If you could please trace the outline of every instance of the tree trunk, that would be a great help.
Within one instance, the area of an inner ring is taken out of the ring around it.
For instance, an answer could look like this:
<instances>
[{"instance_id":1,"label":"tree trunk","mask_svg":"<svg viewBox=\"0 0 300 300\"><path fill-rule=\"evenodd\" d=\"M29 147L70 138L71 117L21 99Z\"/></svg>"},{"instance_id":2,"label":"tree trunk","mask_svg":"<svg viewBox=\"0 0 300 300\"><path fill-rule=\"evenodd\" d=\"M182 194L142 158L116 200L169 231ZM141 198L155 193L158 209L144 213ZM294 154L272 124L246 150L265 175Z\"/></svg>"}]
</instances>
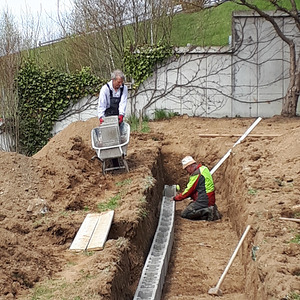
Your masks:
<instances>
[{"instance_id":1,"label":"tree trunk","mask_svg":"<svg viewBox=\"0 0 300 300\"><path fill-rule=\"evenodd\" d=\"M288 117L292 117L296 116L297 110L298 99L300 94L300 54L298 55L297 64L296 61L296 56L295 45L293 42L290 46L290 81L288 90L283 102L282 110L281 115L284 116Z\"/></svg>"}]
</instances>

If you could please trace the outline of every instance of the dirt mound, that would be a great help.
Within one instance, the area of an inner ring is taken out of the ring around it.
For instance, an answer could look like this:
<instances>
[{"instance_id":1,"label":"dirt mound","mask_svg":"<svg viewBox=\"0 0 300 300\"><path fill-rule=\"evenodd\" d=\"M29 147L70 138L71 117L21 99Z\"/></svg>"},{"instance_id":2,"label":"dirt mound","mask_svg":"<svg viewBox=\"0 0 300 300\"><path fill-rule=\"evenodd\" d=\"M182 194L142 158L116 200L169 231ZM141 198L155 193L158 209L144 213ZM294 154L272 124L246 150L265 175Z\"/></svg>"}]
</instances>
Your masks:
<instances>
[{"instance_id":1,"label":"dirt mound","mask_svg":"<svg viewBox=\"0 0 300 300\"><path fill-rule=\"evenodd\" d=\"M91 160L95 153L91 146L90 130L98 125L97 117L84 122L75 122L51 139L47 145L33 157L27 157L13 153L0 152L0 201L1 205L0 220L1 254L0 299L85 299L132 299L155 231L164 184L178 184L183 188L187 181L187 175L181 168L180 162L183 156L190 155L212 169L255 119L228 119L190 118L183 116L160 122L150 122L151 133L131 133L127 156L129 174L122 170L110 172L104 177L99 160ZM174 244L162 299L212 299L207 293L209 288L215 286L247 224L251 224L251 231L223 284L224 299L281 299L300 290L299 273L299 223L279 220L279 217L300 218L300 173L299 169L300 149L297 144L300 134L300 120L275 117L260 122L251 135L233 149L233 153L214 174L217 193L217 203L223 215L223 220L215 222L191 222L180 218L180 212L187 205L188 199L176 204ZM96 212L112 203L116 203L113 224L104 250L88 253L73 253L68 250L86 214L90 212Z\"/></svg>"}]
</instances>

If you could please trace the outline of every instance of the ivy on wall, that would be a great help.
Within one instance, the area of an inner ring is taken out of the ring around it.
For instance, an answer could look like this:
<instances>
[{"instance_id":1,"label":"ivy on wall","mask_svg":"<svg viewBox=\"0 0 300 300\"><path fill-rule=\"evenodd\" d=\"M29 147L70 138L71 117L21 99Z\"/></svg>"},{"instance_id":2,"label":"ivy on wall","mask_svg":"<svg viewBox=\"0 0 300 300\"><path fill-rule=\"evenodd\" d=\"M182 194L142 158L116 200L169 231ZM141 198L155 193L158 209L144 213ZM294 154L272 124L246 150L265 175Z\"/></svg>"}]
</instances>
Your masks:
<instances>
[{"instance_id":1,"label":"ivy on wall","mask_svg":"<svg viewBox=\"0 0 300 300\"><path fill-rule=\"evenodd\" d=\"M134 80L133 89L137 89L146 79L152 75L155 65L159 63L172 56L173 52L173 47L169 45L165 44L160 44L156 45L145 45L137 48L127 47L124 52L124 66L126 75L129 75Z\"/></svg>"},{"instance_id":2,"label":"ivy on wall","mask_svg":"<svg viewBox=\"0 0 300 300\"><path fill-rule=\"evenodd\" d=\"M99 92L100 88L106 81L92 75L90 68L84 68L76 73L70 74L58 71L53 68L47 68L39 66L31 59L27 59L21 66L17 78L17 84L19 100L19 141L21 152L26 155L32 155L46 145L51 135L51 131L58 118L70 105L74 104L85 96L93 95ZM130 48L125 49L124 60L125 74L131 77L134 81L133 89L137 89L146 79L152 75L155 65L161 62L173 54L173 47L165 44L160 44L152 46L145 45L134 49Z\"/></svg>"},{"instance_id":3,"label":"ivy on wall","mask_svg":"<svg viewBox=\"0 0 300 300\"><path fill-rule=\"evenodd\" d=\"M27 155L32 155L45 146L51 136L51 131L60 114L67 109L69 105L74 104L79 101L82 97L89 95L93 95L99 92L100 86L104 81L93 75L89 68L84 68L76 73L70 74L60 72L51 68L46 69L38 66L31 60L26 60L21 66L17 79L17 83L19 100L19 120L20 142L21 152Z\"/></svg>"}]
</instances>

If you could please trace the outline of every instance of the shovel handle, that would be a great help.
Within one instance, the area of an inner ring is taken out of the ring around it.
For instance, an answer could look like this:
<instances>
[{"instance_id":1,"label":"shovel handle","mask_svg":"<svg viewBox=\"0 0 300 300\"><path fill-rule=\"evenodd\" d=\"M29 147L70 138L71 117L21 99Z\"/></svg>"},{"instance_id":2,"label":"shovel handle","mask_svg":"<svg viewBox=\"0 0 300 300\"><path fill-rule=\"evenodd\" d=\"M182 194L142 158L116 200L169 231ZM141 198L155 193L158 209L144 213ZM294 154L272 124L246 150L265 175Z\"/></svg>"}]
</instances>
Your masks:
<instances>
[{"instance_id":1,"label":"shovel handle","mask_svg":"<svg viewBox=\"0 0 300 300\"><path fill-rule=\"evenodd\" d=\"M292 221L296 222L300 222L300 219L296 218L291 218L279 217L280 220Z\"/></svg>"},{"instance_id":2,"label":"shovel handle","mask_svg":"<svg viewBox=\"0 0 300 300\"><path fill-rule=\"evenodd\" d=\"M223 281L228 271L236 256L238 251L251 227L252 226L248 225L243 234L237 246L228 263L216 286L216 289L219 289L221 284Z\"/></svg>"}]
</instances>

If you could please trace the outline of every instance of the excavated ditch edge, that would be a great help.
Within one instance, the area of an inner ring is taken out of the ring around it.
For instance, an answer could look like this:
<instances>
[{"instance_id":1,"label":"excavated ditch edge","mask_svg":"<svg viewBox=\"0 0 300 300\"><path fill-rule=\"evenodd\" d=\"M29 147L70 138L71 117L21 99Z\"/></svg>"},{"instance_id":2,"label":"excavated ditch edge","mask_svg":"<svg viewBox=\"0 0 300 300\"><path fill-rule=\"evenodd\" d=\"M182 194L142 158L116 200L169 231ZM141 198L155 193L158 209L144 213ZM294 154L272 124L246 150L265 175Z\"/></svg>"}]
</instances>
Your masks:
<instances>
[{"instance_id":1,"label":"excavated ditch edge","mask_svg":"<svg viewBox=\"0 0 300 300\"><path fill-rule=\"evenodd\" d=\"M165 185L164 190L164 196L162 200L160 216L159 221L155 235L146 261L141 276L134 298L134 300L141 300L145 299L150 300L160 300L164 283L164 279L167 273L169 260L174 238L174 220L175 202L170 199L176 195L176 185L170 186Z\"/></svg>"}]
</instances>

